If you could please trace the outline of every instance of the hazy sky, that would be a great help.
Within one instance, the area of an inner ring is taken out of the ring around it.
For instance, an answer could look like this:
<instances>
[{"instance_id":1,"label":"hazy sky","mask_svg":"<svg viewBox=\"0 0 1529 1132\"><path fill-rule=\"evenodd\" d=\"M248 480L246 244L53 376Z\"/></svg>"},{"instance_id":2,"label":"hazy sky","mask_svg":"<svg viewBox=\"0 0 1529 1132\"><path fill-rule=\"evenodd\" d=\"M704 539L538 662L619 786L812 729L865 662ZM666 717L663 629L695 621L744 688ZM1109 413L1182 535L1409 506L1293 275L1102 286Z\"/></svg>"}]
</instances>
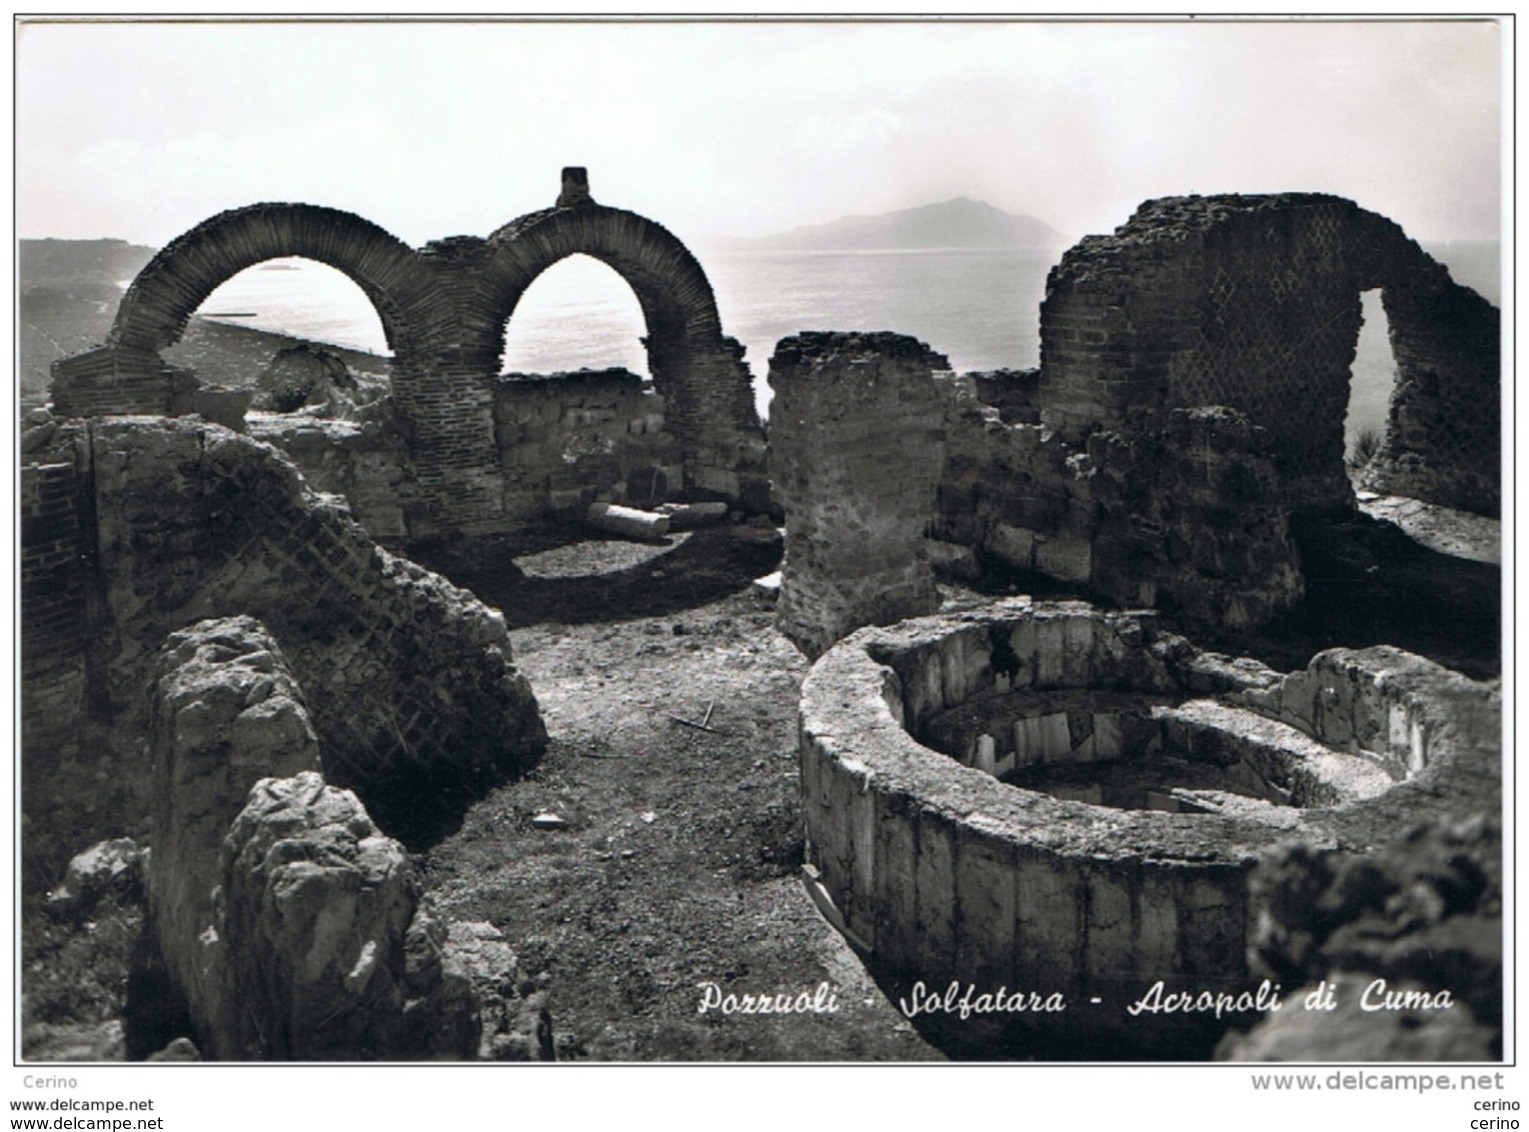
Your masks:
<instances>
[{"instance_id":1,"label":"hazy sky","mask_svg":"<svg viewBox=\"0 0 1529 1132\"><path fill-rule=\"evenodd\" d=\"M306 201L355 211L415 246L450 234L486 234L513 217L554 203L562 165L586 165L596 200L647 215L685 239L766 233L847 214L880 212L965 195L1042 218L1070 239L1115 227L1149 196L1314 189L1348 196L1424 239L1496 237L1501 195L1502 29L1490 22L1303 22L801 23L36 23L22 26L16 43L17 221L20 236L120 237L157 246L220 210L264 200Z\"/></svg>"}]
</instances>

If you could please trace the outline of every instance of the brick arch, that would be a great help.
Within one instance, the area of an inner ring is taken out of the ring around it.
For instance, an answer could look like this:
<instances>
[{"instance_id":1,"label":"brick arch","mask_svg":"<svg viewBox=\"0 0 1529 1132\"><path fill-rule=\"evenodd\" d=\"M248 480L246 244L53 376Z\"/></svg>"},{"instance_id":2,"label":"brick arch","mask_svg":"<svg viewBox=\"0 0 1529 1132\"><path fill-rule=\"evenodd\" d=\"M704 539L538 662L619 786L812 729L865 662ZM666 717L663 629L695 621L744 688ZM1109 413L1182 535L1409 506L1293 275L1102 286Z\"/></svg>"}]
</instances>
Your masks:
<instances>
[{"instance_id":1,"label":"brick arch","mask_svg":"<svg viewBox=\"0 0 1529 1132\"><path fill-rule=\"evenodd\" d=\"M553 265L575 254L587 255L611 267L631 288L643 313L650 372L657 390L667 400L667 417L685 452L687 488L737 496L740 490L735 471L739 464L738 449L762 445L762 430L754 403L750 375L737 342L724 337L712 289L700 264L684 244L664 227L632 212L585 202L529 213L496 230L489 238L490 264L472 300L477 304L471 321L493 335L492 350L497 363L503 356L505 331L519 301L532 282Z\"/></svg>"},{"instance_id":2,"label":"brick arch","mask_svg":"<svg viewBox=\"0 0 1529 1132\"><path fill-rule=\"evenodd\" d=\"M502 331L529 285L552 265L574 254L585 254L606 264L619 274L636 295L649 331L650 352L671 350L681 343L698 348L715 348L721 342L721 325L710 284L696 258L666 228L635 213L591 204L573 208L556 208L530 213L498 229L489 239L494 248L493 270L483 298L492 304Z\"/></svg>"},{"instance_id":3,"label":"brick arch","mask_svg":"<svg viewBox=\"0 0 1529 1132\"><path fill-rule=\"evenodd\" d=\"M262 203L224 212L192 228L162 249L139 273L123 297L107 344L112 349L158 352L179 341L192 314L215 288L242 270L272 259L295 256L311 259L340 271L357 284L378 314L390 349L397 353L406 349L411 336L405 312L425 281L414 251L373 222L339 210L306 204Z\"/></svg>"}]
</instances>

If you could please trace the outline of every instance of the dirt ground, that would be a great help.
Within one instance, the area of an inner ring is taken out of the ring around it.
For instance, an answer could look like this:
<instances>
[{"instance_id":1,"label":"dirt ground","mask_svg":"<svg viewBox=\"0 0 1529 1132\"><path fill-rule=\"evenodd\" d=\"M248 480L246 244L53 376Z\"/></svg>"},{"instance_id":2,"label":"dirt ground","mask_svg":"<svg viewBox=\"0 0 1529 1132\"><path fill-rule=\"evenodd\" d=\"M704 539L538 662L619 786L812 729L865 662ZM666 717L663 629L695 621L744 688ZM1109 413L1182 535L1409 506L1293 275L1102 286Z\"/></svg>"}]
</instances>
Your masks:
<instances>
[{"instance_id":1,"label":"dirt ground","mask_svg":"<svg viewBox=\"0 0 1529 1132\"><path fill-rule=\"evenodd\" d=\"M807 661L773 628L770 602L752 591L751 579L772 569L779 553L774 531L734 525L676 537L670 547L594 539L530 554L496 571L491 563L431 562L507 613L517 661L535 689L552 742L537 767L472 806L455 832L421 854L431 898L446 919L492 922L519 956L521 983L545 991L559 1059L733 1061L926 1060L940 1058L877 988L840 936L819 915L802 887L795 707ZM770 1016L722 1013L707 997L812 993L825 983L837 1011ZM532 819L548 813L566 824L541 829Z\"/></svg>"}]
</instances>

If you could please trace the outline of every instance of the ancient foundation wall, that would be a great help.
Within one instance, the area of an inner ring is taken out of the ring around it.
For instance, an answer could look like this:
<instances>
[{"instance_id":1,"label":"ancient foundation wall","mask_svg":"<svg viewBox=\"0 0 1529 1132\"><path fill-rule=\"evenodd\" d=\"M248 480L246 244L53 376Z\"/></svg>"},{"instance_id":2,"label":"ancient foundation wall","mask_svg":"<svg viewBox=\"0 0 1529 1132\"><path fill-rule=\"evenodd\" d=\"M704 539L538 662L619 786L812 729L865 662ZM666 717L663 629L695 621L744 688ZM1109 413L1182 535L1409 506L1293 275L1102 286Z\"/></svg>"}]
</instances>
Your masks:
<instances>
[{"instance_id":1,"label":"ancient foundation wall","mask_svg":"<svg viewBox=\"0 0 1529 1132\"><path fill-rule=\"evenodd\" d=\"M493 382L494 441L499 471L494 481L500 533L550 520L582 519L588 504L598 501L646 507L686 496L684 455L679 440L667 426L667 401L640 377L623 369L548 375L506 375ZM250 434L281 449L300 469L310 489L344 496L354 516L374 538L407 542L433 528L415 523L406 501L411 491L408 445L392 418L360 423L319 419L305 414L256 414L247 421Z\"/></svg>"},{"instance_id":2,"label":"ancient foundation wall","mask_svg":"<svg viewBox=\"0 0 1529 1132\"><path fill-rule=\"evenodd\" d=\"M1501 313L1471 290L1455 285L1441 267L1383 292L1398 376L1382 450L1365 470L1364 485L1383 494L1402 495L1493 516L1501 513Z\"/></svg>"},{"instance_id":3,"label":"ancient foundation wall","mask_svg":"<svg viewBox=\"0 0 1529 1132\"><path fill-rule=\"evenodd\" d=\"M783 632L813 657L858 625L887 623L936 609L939 601L930 564L921 549L931 516L936 481L945 456L944 393L931 375L948 367L946 361L915 340L898 334L805 334L780 341L771 362L770 381L776 395L772 410L771 466L775 489L788 517L778 624Z\"/></svg>"},{"instance_id":4,"label":"ancient foundation wall","mask_svg":"<svg viewBox=\"0 0 1529 1132\"><path fill-rule=\"evenodd\" d=\"M681 447L675 498L722 499L762 511L769 505L763 434L740 344L723 336L712 290L698 262L675 236L645 217L596 204L587 191L587 172L574 168L585 187L579 194L561 194L555 207L525 214L486 237L455 236L413 250L361 217L313 205L261 203L219 214L183 234L154 257L127 289L106 346L55 364L52 395L60 415L86 417L114 414L203 415L232 424L227 398L199 395L195 375L166 366L160 352L178 341L195 309L219 284L246 268L279 257L302 256L329 265L355 281L377 312L391 347L393 396L408 451L404 524L411 538L504 532L506 496L519 503L520 485L505 485L496 437L496 383L508 321L526 288L545 270L571 255L589 255L612 267L632 289L644 314L650 367L655 385L668 401L668 428Z\"/></svg>"},{"instance_id":5,"label":"ancient foundation wall","mask_svg":"<svg viewBox=\"0 0 1529 1132\"><path fill-rule=\"evenodd\" d=\"M431 808L465 798L540 751L545 735L530 687L514 666L503 617L442 579L377 547L338 502L308 493L295 468L275 449L213 425L185 419L103 418L61 430L51 463L69 462L76 471L80 502L95 515L91 536L98 553L87 579L100 595L101 613L86 640L86 681L79 697L65 703L65 682L52 681L24 694L56 696L38 722L45 727L91 726L100 731L85 789L72 791L36 764L24 785L25 810L61 844L28 843L42 863L109 835L140 832L150 811L147 761L140 737L146 732L146 690L164 637L198 619L246 614L259 618L279 643L309 698L330 781L355 788L384 827L401 833Z\"/></svg>"}]
</instances>

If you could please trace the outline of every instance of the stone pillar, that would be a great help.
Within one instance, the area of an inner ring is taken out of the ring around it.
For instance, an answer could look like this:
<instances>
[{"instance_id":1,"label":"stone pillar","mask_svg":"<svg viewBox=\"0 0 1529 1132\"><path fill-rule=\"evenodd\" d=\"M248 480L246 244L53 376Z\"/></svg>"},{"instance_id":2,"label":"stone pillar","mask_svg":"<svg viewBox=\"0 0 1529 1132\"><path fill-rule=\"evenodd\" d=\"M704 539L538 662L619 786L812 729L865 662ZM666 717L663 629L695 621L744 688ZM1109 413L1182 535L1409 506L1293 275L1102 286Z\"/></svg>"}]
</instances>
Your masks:
<instances>
[{"instance_id":1,"label":"stone pillar","mask_svg":"<svg viewBox=\"0 0 1529 1132\"><path fill-rule=\"evenodd\" d=\"M867 334L812 332L781 340L770 363L770 381L775 392L770 431L772 480L787 517L785 562L778 620L781 630L812 658L859 626L888 623L935 610L940 601L923 547L945 454L945 395L933 374L949 369L947 360L916 339L886 332Z\"/></svg>"}]
</instances>

